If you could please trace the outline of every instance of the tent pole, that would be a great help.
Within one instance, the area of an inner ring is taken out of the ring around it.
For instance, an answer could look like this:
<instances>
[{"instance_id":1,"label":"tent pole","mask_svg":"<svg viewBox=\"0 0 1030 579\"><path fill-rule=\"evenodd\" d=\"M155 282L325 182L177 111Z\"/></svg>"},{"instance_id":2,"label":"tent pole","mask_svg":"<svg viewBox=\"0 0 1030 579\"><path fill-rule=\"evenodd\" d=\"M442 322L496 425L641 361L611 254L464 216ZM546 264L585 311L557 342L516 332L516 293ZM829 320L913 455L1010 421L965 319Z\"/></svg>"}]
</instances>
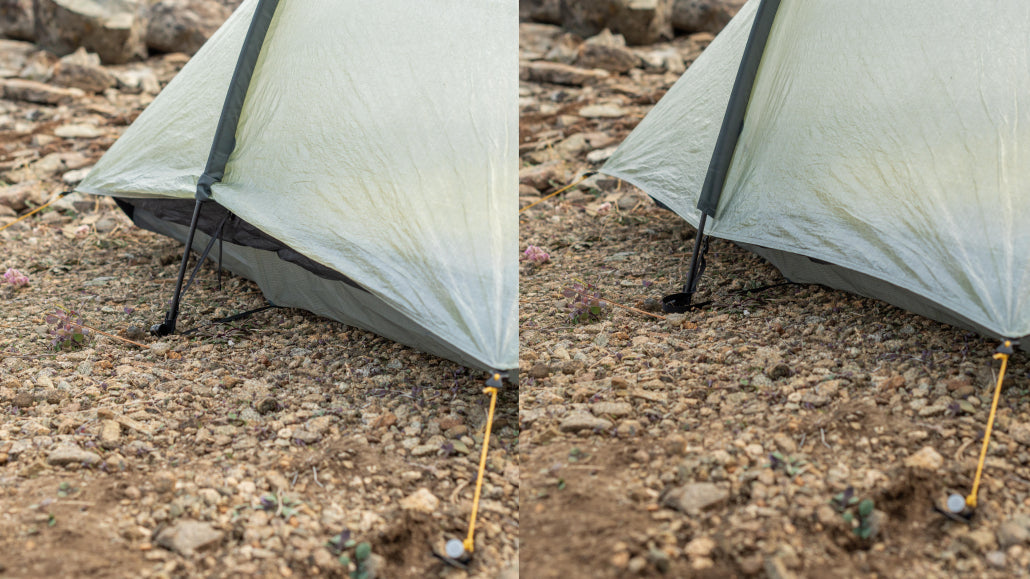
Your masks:
<instances>
[{"instance_id":1,"label":"tent pole","mask_svg":"<svg viewBox=\"0 0 1030 579\"><path fill-rule=\"evenodd\" d=\"M183 257L181 261L172 302L167 312L164 321L151 327L150 333L157 336L165 336L174 333L179 309L181 294L189 257L198 223L201 209L204 199L197 198L185 246Z\"/></svg>"},{"instance_id":2,"label":"tent pole","mask_svg":"<svg viewBox=\"0 0 1030 579\"><path fill-rule=\"evenodd\" d=\"M708 215L702 211L697 229L687 279L682 291L686 294L687 307L689 306L693 294L696 290L699 275L698 266L704 232Z\"/></svg>"}]
</instances>

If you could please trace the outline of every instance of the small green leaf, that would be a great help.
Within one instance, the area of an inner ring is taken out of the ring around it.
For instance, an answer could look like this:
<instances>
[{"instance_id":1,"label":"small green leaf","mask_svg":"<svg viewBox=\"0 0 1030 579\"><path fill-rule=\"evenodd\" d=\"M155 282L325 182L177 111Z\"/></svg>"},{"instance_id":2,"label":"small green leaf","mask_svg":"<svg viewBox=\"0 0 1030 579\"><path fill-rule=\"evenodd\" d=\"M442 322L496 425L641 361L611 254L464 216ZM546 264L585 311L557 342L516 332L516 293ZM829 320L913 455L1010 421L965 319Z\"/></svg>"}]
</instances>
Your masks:
<instances>
[{"instance_id":1,"label":"small green leaf","mask_svg":"<svg viewBox=\"0 0 1030 579\"><path fill-rule=\"evenodd\" d=\"M351 561L349 556L346 554L341 554L338 559L338 560L342 566L347 567L349 566Z\"/></svg>"},{"instance_id":2,"label":"small green leaf","mask_svg":"<svg viewBox=\"0 0 1030 579\"><path fill-rule=\"evenodd\" d=\"M358 543L353 539L348 539L344 544L344 548L350 548L354 547Z\"/></svg>"},{"instance_id":3,"label":"small green leaf","mask_svg":"<svg viewBox=\"0 0 1030 579\"><path fill-rule=\"evenodd\" d=\"M869 517L872 513L874 509L874 504L873 500L869 499L865 499L859 504L858 510L860 517L865 518Z\"/></svg>"},{"instance_id":4,"label":"small green leaf","mask_svg":"<svg viewBox=\"0 0 1030 579\"><path fill-rule=\"evenodd\" d=\"M848 512L844 512L842 516L843 520L848 523L852 522L854 517L852 513Z\"/></svg>"},{"instance_id":5,"label":"small green leaf","mask_svg":"<svg viewBox=\"0 0 1030 579\"><path fill-rule=\"evenodd\" d=\"M371 545L367 542L363 542L358 544L355 550L355 559L360 562L366 560L371 554Z\"/></svg>"}]
</instances>

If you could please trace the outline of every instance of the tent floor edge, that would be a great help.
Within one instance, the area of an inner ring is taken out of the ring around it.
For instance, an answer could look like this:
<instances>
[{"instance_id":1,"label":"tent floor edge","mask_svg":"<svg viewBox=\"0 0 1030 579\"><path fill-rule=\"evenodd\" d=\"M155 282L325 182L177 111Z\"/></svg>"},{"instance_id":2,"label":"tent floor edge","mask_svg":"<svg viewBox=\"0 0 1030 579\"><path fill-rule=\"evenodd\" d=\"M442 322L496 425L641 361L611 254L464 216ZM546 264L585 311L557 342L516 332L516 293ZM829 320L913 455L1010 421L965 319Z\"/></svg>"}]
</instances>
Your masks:
<instances>
[{"instance_id":1,"label":"tent floor edge","mask_svg":"<svg viewBox=\"0 0 1030 579\"><path fill-rule=\"evenodd\" d=\"M313 272L277 250L241 245L230 239L227 233L224 243L224 266L228 271L257 283L268 301L281 307L302 309L358 329L372 332L420 351L446 359L472 369L490 371L494 368L505 368L508 364L497 364L480 353L467 349L428 330L343 276L332 278ZM139 227L184 242L189 229L183 224L154 213L155 207L129 199L133 206L132 221ZM194 241L194 249L200 252L211 237L201 225ZM509 376L517 374L517 362L513 361L511 368L506 368ZM210 210L205 210L203 221L220 205L213 203Z\"/></svg>"}]
</instances>

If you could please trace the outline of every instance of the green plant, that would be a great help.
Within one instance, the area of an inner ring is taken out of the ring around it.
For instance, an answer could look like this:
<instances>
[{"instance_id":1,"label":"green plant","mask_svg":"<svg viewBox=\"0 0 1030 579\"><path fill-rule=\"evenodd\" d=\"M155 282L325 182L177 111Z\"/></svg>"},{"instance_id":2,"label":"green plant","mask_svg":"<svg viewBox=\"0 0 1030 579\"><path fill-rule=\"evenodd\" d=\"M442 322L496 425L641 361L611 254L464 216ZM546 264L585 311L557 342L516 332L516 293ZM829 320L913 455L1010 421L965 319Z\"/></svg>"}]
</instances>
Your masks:
<instances>
[{"instance_id":1,"label":"green plant","mask_svg":"<svg viewBox=\"0 0 1030 579\"><path fill-rule=\"evenodd\" d=\"M802 468L807 463L800 459L787 457L777 450L769 455L770 461L770 467L774 469L781 468L787 474L792 477L800 473Z\"/></svg>"},{"instance_id":2,"label":"green plant","mask_svg":"<svg viewBox=\"0 0 1030 579\"><path fill-rule=\"evenodd\" d=\"M593 284L586 284L578 281L563 290L563 295L569 300L565 306L570 312L570 322L575 323L591 323L601 320L610 307L601 297L600 291Z\"/></svg>"},{"instance_id":3,"label":"green plant","mask_svg":"<svg viewBox=\"0 0 1030 579\"><path fill-rule=\"evenodd\" d=\"M871 538L874 530L873 520L875 509L874 501L868 498L860 500L854 494L854 488L850 486L843 491L834 496L831 500L842 514L842 518L856 536L863 540Z\"/></svg>"},{"instance_id":4,"label":"green plant","mask_svg":"<svg viewBox=\"0 0 1030 579\"><path fill-rule=\"evenodd\" d=\"M338 561L345 567L349 567L353 560L355 568L349 575L351 579L367 579L372 575L371 562L372 549L369 542L358 542L351 538L351 532L346 529L328 540L326 546L331 552L338 555Z\"/></svg>"},{"instance_id":5,"label":"green plant","mask_svg":"<svg viewBox=\"0 0 1030 579\"><path fill-rule=\"evenodd\" d=\"M84 328L82 318L74 311L69 311L59 308L52 313L47 315L44 320L49 325L48 334L52 336L51 348L56 351L68 350L80 348L86 344L88 337L88 330Z\"/></svg>"}]
</instances>

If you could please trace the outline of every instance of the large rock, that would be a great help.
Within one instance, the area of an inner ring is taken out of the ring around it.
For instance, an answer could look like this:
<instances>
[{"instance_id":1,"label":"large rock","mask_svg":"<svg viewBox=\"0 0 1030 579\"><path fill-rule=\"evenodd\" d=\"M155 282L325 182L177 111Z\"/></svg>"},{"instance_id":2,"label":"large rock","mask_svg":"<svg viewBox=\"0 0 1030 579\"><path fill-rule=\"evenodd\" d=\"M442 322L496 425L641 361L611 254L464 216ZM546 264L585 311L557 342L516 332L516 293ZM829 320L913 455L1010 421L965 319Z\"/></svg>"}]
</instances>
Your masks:
<instances>
[{"instance_id":1,"label":"large rock","mask_svg":"<svg viewBox=\"0 0 1030 579\"><path fill-rule=\"evenodd\" d=\"M77 88L93 93L100 93L109 88L114 87L117 83L116 77L101 66L99 56L88 52L83 48L79 48L75 52L60 59L53 69L52 83L63 86Z\"/></svg>"},{"instance_id":2,"label":"large rock","mask_svg":"<svg viewBox=\"0 0 1030 579\"><path fill-rule=\"evenodd\" d=\"M20 72L27 62L29 57L36 49L34 45L30 43L21 41L0 39L0 78L18 77Z\"/></svg>"},{"instance_id":3,"label":"large rock","mask_svg":"<svg viewBox=\"0 0 1030 579\"><path fill-rule=\"evenodd\" d=\"M718 33L743 6L746 0L674 0L671 20L674 28L687 33L704 32Z\"/></svg>"},{"instance_id":4,"label":"large rock","mask_svg":"<svg viewBox=\"0 0 1030 579\"><path fill-rule=\"evenodd\" d=\"M81 47L98 54L105 64L120 64L147 56L144 38L146 23L143 13L143 3L136 0L35 0L35 24L36 40L39 46L59 55L66 55Z\"/></svg>"},{"instance_id":5,"label":"large rock","mask_svg":"<svg viewBox=\"0 0 1030 579\"><path fill-rule=\"evenodd\" d=\"M35 37L33 5L33 0L0 0L0 36L16 39L32 41Z\"/></svg>"},{"instance_id":6,"label":"large rock","mask_svg":"<svg viewBox=\"0 0 1030 579\"><path fill-rule=\"evenodd\" d=\"M84 94L81 90L60 88L36 81L12 78L0 81L0 95L9 100L31 102L41 104L54 105L66 103Z\"/></svg>"},{"instance_id":7,"label":"large rock","mask_svg":"<svg viewBox=\"0 0 1030 579\"><path fill-rule=\"evenodd\" d=\"M671 16L672 17L673 0L561 0L561 13L563 26L568 30L583 37L594 36L606 28L623 35L628 43L633 45L650 44L663 40L671 39L673 35Z\"/></svg>"},{"instance_id":8,"label":"large rock","mask_svg":"<svg viewBox=\"0 0 1030 579\"><path fill-rule=\"evenodd\" d=\"M622 35L613 34L606 28L599 34L587 40L579 47L578 56L575 64L581 67L593 69L602 69L617 73L624 73L639 65L641 61L637 55L626 47L626 42Z\"/></svg>"},{"instance_id":9,"label":"large rock","mask_svg":"<svg viewBox=\"0 0 1030 579\"><path fill-rule=\"evenodd\" d=\"M561 24L561 0L519 0L519 11L520 19L555 24Z\"/></svg>"},{"instance_id":10,"label":"large rock","mask_svg":"<svg viewBox=\"0 0 1030 579\"><path fill-rule=\"evenodd\" d=\"M159 0L150 7L148 14L148 24L146 30L146 45L152 50L159 52L180 52L193 55L231 14L230 9L213 0Z\"/></svg>"}]
</instances>

